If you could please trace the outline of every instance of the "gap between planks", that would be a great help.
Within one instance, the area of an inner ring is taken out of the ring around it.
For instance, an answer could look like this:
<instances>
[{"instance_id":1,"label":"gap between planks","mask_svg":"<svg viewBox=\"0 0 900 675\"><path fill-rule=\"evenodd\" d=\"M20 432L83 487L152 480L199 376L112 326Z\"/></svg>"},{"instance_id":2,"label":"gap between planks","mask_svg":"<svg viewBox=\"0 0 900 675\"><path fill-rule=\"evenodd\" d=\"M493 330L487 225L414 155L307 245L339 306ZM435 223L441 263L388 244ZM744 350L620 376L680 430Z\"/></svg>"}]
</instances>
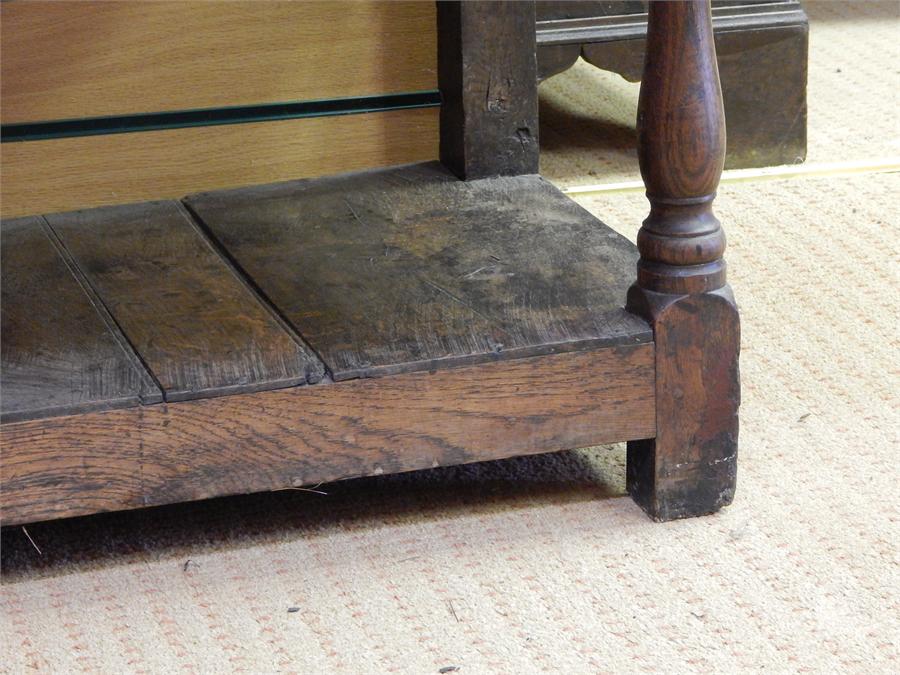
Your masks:
<instances>
[{"instance_id":1,"label":"gap between planks","mask_svg":"<svg viewBox=\"0 0 900 675\"><path fill-rule=\"evenodd\" d=\"M145 383L155 389L156 396L148 396L139 392L137 397L142 405L167 402L166 392L157 377L128 337L86 275L75 260L45 216L40 215L41 228L99 316L133 368L140 374Z\"/></svg>"}]
</instances>

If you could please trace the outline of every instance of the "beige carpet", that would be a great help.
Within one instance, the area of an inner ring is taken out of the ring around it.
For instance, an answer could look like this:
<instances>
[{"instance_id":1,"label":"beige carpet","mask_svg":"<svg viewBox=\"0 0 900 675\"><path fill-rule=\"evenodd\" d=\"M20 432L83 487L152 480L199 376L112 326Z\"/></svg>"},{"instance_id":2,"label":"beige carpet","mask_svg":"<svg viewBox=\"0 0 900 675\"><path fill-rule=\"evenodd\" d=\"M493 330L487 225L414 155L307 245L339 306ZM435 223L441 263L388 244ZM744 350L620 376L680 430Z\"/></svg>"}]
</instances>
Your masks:
<instances>
[{"instance_id":1,"label":"beige carpet","mask_svg":"<svg viewBox=\"0 0 900 675\"><path fill-rule=\"evenodd\" d=\"M898 322L900 299L897 205L900 173L723 185L717 209L729 235L730 276L743 316L743 402L738 495L733 505L714 517L654 525L623 494L624 449L619 446L322 486L327 495L292 491L31 526L40 556L19 529L3 532L0 670L13 673L225 673L434 673L453 665L462 673L738 673L743 672L900 673L900 584L898 470ZM820 59L840 59L844 73L867 73L841 112L819 98L811 80L811 152L819 161L886 156L898 148L897 109L884 106L885 80L897 85L897 61L875 36L900 32L893 5L815 9L812 35L847 42ZM631 237L647 208L640 193L583 197L582 204ZM599 163L596 176L579 175L579 183L633 177L635 168L603 175ZM552 150L544 166L557 166Z\"/></svg>"}]
</instances>

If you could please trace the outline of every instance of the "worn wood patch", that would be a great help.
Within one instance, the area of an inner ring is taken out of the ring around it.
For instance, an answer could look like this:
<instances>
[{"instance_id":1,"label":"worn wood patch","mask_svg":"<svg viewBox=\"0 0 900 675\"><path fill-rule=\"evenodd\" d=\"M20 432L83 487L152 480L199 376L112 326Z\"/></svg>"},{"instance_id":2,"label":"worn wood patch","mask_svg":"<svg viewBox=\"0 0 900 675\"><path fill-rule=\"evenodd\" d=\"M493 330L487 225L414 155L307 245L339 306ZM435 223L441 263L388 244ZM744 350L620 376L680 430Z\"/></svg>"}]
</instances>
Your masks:
<instances>
[{"instance_id":1,"label":"worn wood patch","mask_svg":"<svg viewBox=\"0 0 900 675\"><path fill-rule=\"evenodd\" d=\"M553 451L655 435L654 344L639 344L452 369L279 390L4 425L0 430L4 454L0 499L4 525L309 484L357 476L381 474Z\"/></svg>"},{"instance_id":2,"label":"worn wood patch","mask_svg":"<svg viewBox=\"0 0 900 675\"><path fill-rule=\"evenodd\" d=\"M194 195L185 201L215 239L324 360L336 380L340 380L616 344L631 344L653 339L647 322L621 309L637 258L635 247L536 175L461 182L436 162L334 177Z\"/></svg>"},{"instance_id":3,"label":"worn wood patch","mask_svg":"<svg viewBox=\"0 0 900 675\"><path fill-rule=\"evenodd\" d=\"M102 408L113 408L161 400L161 394L122 338L82 287L49 237L41 217L29 217L6 221L1 224L2 280L2 366L0 372L2 421L6 422L57 414L70 414ZM5 472L5 457L11 448L3 446Z\"/></svg>"},{"instance_id":4,"label":"worn wood patch","mask_svg":"<svg viewBox=\"0 0 900 675\"><path fill-rule=\"evenodd\" d=\"M269 309L262 304L197 229L179 203L162 201L49 215L47 219L87 279L161 385L169 401L288 386L321 380L325 368L297 337L292 335Z\"/></svg>"}]
</instances>

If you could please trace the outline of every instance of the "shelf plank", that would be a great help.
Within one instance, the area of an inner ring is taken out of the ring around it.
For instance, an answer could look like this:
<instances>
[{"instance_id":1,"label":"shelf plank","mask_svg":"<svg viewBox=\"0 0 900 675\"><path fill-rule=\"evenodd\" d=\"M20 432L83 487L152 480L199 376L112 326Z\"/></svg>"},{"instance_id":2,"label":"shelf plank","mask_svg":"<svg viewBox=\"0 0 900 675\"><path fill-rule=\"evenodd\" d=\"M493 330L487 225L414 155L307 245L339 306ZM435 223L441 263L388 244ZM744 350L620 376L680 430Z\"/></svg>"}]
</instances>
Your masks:
<instances>
[{"instance_id":1,"label":"shelf plank","mask_svg":"<svg viewBox=\"0 0 900 675\"><path fill-rule=\"evenodd\" d=\"M209 243L178 202L162 201L48 215L48 222L90 284L161 385L168 401L173 401L297 385L320 380L325 371L321 363L250 290Z\"/></svg>"},{"instance_id":2,"label":"shelf plank","mask_svg":"<svg viewBox=\"0 0 900 675\"><path fill-rule=\"evenodd\" d=\"M4 449L0 507L5 525L235 494L308 485L350 477L404 471L582 447L595 444L650 437L655 435L654 344L639 344L457 368L270 391L10 424L0 427L0 441Z\"/></svg>"},{"instance_id":3,"label":"shelf plank","mask_svg":"<svg viewBox=\"0 0 900 675\"><path fill-rule=\"evenodd\" d=\"M106 408L116 408L160 401L162 396L123 338L83 288L50 238L40 217L27 217L2 222L0 248L2 276L2 367L0 371L0 418L4 423L50 415L68 415Z\"/></svg>"},{"instance_id":4,"label":"shelf plank","mask_svg":"<svg viewBox=\"0 0 900 675\"><path fill-rule=\"evenodd\" d=\"M271 302L321 356L337 381L617 344L631 344L653 340L647 323L622 309L637 258L635 247L536 175L461 182L436 162L331 177L194 195L184 201L212 235Z\"/></svg>"}]
</instances>

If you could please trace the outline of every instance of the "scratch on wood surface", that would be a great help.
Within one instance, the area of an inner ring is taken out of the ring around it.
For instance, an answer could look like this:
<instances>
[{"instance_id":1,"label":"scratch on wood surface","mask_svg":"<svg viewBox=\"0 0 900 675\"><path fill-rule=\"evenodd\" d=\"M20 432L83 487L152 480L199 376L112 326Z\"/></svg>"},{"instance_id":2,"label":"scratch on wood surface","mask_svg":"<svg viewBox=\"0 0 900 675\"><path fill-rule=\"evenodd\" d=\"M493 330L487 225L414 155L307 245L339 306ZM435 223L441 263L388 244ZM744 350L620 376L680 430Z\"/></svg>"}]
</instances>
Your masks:
<instances>
[{"instance_id":1,"label":"scratch on wood surface","mask_svg":"<svg viewBox=\"0 0 900 675\"><path fill-rule=\"evenodd\" d=\"M477 268L476 270L463 275L459 278L467 279L472 277L480 272L493 267L492 265L488 265Z\"/></svg>"},{"instance_id":2,"label":"scratch on wood surface","mask_svg":"<svg viewBox=\"0 0 900 675\"><path fill-rule=\"evenodd\" d=\"M445 295L464 306L479 316L489 321L494 321L493 319L478 310L463 299L454 294L435 283L427 279L423 279L424 283L432 288Z\"/></svg>"},{"instance_id":3,"label":"scratch on wood surface","mask_svg":"<svg viewBox=\"0 0 900 675\"><path fill-rule=\"evenodd\" d=\"M344 204L346 205L357 222L364 226L365 224L360 217L356 212L348 200L343 199Z\"/></svg>"}]
</instances>

